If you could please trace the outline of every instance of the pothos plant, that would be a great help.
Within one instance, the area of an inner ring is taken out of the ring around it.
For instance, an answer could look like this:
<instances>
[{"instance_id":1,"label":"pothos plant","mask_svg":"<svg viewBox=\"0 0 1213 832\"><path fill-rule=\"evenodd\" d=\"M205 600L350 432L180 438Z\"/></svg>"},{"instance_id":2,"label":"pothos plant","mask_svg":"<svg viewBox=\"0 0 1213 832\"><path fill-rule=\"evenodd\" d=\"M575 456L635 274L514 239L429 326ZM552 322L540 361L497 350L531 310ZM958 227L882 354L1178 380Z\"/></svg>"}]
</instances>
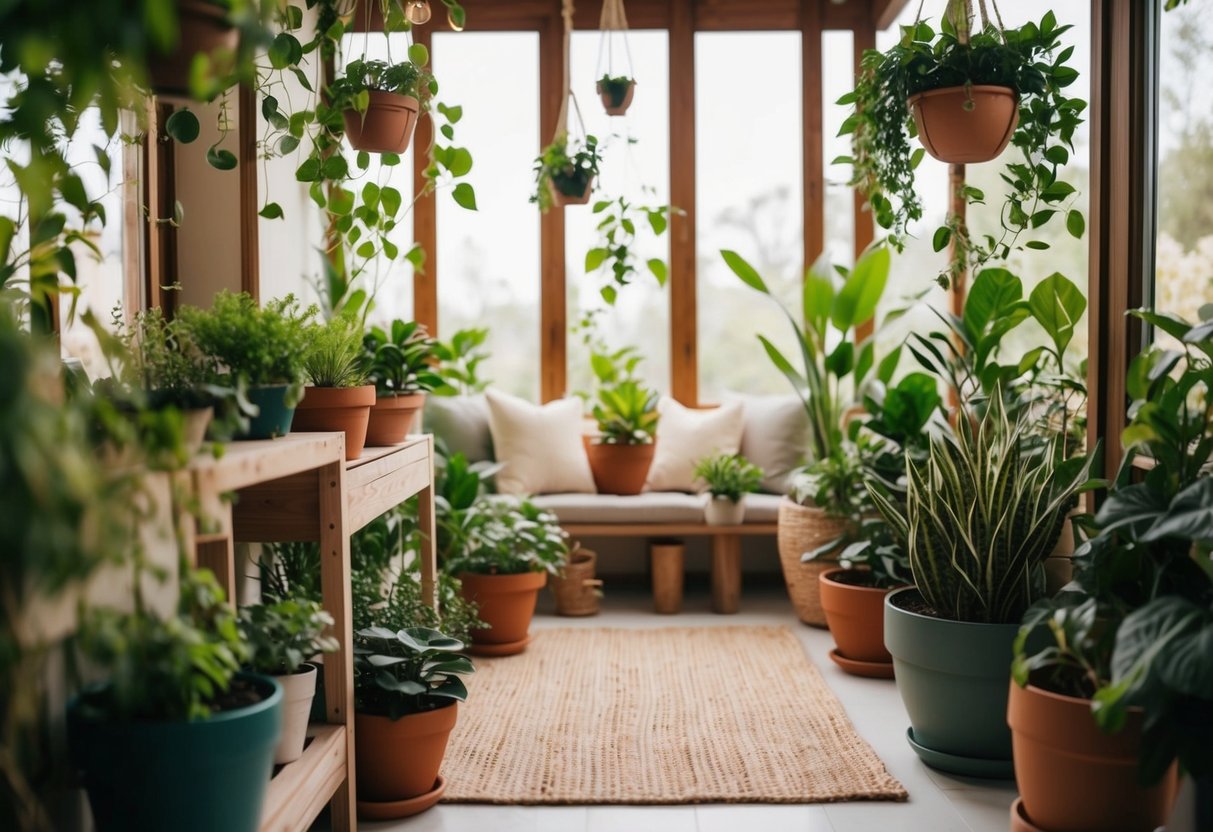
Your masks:
<instances>
[{"instance_id":1,"label":"pothos plant","mask_svg":"<svg viewBox=\"0 0 1213 832\"><path fill-rule=\"evenodd\" d=\"M660 237L668 230L670 214L677 210L668 205L651 207L635 204L623 197L596 201L592 207L593 215L601 216L597 226L599 238L595 246L587 251L585 259L585 273L600 272L606 282L600 289L600 294L609 306L614 304L620 291L633 282L640 273L638 247L638 221L647 222L655 239ZM665 260L656 257L645 260L645 266L657 281L658 285L664 287L668 278L668 267Z\"/></svg>"},{"instance_id":2,"label":"pothos plant","mask_svg":"<svg viewBox=\"0 0 1213 832\"><path fill-rule=\"evenodd\" d=\"M1011 141L1018 153L1005 165L1001 177L1008 189L999 211L1001 233L974 239L966 226L952 218L933 232L932 239L936 252L955 242L951 263L937 279L946 288L959 270L979 268L994 258L1005 259L1015 248L1046 249L1050 246L1042 240L1021 241L1025 234L1062 217L1071 235L1081 237L1086 227L1083 215L1074 206L1076 188L1061 177L1074 149L1073 139L1087 102L1067 95L1066 90L1078 77L1078 71L1069 64L1075 47L1062 45L1062 36L1073 27L1059 24L1052 10L1038 24L1030 22L1019 28L974 30L966 43L946 16L938 33L925 20L903 28L900 42L887 52L867 50L862 57L860 77L855 88L837 102L855 108L838 133L852 136L852 154L834 162L853 165L852 183L868 200L878 224L889 231L888 240L898 251L904 247L909 224L924 217L914 172L926 151L911 148L910 139L917 134L907 100L917 92L944 87L988 84L1011 87L1019 98L1019 120ZM959 192L967 204L984 204L985 193L966 184Z\"/></svg>"},{"instance_id":3,"label":"pothos plant","mask_svg":"<svg viewBox=\"0 0 1213 832\"><path fill-rule=\"evenodd\" d=\"M542 212L546 213L555 203L553 192L566 197L581 197L592 187L593 180L598 175L601 158L598 139L592 135L587 135L582 139L573 138L566 133L561 133L547 146L535 160L534 169L536 180L536 189L529 200L537 204Z\"/></svg>"}]
</instances>

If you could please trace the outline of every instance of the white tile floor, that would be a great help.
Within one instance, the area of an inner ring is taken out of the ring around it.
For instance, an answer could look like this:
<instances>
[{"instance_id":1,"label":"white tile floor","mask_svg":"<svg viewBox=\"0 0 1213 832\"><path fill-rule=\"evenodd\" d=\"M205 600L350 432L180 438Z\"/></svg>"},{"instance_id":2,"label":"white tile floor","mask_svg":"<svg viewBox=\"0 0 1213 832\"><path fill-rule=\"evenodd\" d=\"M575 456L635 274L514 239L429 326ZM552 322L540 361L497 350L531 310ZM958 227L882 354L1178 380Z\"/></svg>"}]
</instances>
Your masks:
<instances>
[{"instance_id":1,"label":"white tile floor","mask_svg":"<svg viewBox=\"0 0 1213 832\"><path fill-rule=\"evenodd\" d=\"M976 780L950 776L923 766L904 740L907 719L893 682L856 678L843 673L827 658L833 643L828 632L798 624L784 593L777 589L747 589L740 614L731 617L710 614L707 593L689 591L682 615L660 616L651 613L648 596L637 591L612 590L599 616L586 619L557 618L545 598L534 627L641 627L787 624L798 634L809 656L842 701L859 734L867 740L911 795L906 803L859 802L800 806L762 805L714 805L659 807L598 806L580 807L509 807L442 804L418 817L392 823L360 824L360 829L405 832L727 832L746 829L765 832L1005 832L1009 827L1009 808L1016 795L1013 782ZM1182 820L1167 827L1174 832L1194 828Z\"/></svg>"}]
</instances>

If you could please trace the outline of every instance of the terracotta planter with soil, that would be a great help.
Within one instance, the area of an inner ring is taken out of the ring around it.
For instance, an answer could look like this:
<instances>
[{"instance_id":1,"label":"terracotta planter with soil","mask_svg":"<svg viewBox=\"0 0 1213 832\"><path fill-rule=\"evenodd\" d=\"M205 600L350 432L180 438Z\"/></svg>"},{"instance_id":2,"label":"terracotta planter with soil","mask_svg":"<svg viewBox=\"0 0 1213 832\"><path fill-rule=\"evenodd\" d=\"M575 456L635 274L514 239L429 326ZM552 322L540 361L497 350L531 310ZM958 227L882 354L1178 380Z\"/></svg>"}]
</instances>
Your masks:
<instances>
[{"instance_id":1,"label":"terracotta planter with soil","mask_svg":"<svg viewBox=\"0 0 1213 832\"><path fill-rule=\"evenodd\" d=\"M1011 729L1015 772L1027 828L1035 827L1052 832L1076 832L1080 830L1099 830L1103 832L1149 832L1167 823L1178 788L1178 769L1174 764L1160 783L1150 787L1141 787L1138 778L1143 712L1132 708L1123 731L1109 735L1100 730L1091 716L1091 701L1062 695L1029 685L1026 689L1011 682L1007 718Z\"/></svg>"},{"instance_id":2,"label":"terracotta planter with soil","mask_svg":"<svg viewBox=\"0 0 1213 832\"><path fill-rule=\"evenodd\" d=\"M292 427L295 432L345 432L345 442L346 460L356 460L361 456L367 437L367 428L371 409L375 402L375 389L373 384L350 388L327 388L310 386L305 389L304 397L296 409Z\"/></svg>"},{"instance_id":3,"label":"terracotta planter with soil","mask_svg":"<svg viewBox=\"0 0 1213 832\"><path fill-rule=\"evenodd\" d=\"M570 556L561 576L552 578L550 584L556 603L556 611L558 615L575 617L595 615L599 612L602 581L595 578L596 553L586 549L577 549Z\"/></svg>"},{"instance_id":4,"label":"terracotta planter with soil","mask_svg":"<svg viewBox=\"0 0 1213 832\"><path fill-rule=\"evenodd\" d=\"M597 89L606 113L610 116L624 116L631 105L634 97L636 83L633 79L627 85L621 95L601 81L597 82Z\"/></svg>"},{"instance_id":5,"label":"terracotta planter with soil","mask_svg":"<svg viewBox=\"0 0 1213 832\"><path fill-rule=\"evenodd\" d=\"M873 586L868 571L839 568L831 568L819 576L821 602L829 628L837 646L830 656L846 672L858 675L893 678L892 656L884 646L884 600L892 589Z\"/></svg>"},{"instance_id":6,"label":"terracotta planter with soil","mask_svg":"<svg viewBox=\"0 0 1213 832\"><path fill-rule=\"evenodd\" d=\"M153 48L148 56L148 80L153 91L160 95L188 96L190 92L190 72L194 56L204 53L212 56L221 51L234 53L239 44L239 33L228 20L228 12L223 6L204 0L177 0L176 7L180 36L176 47L168 54L160 55Z\"/></svg>"},{"instance_id":7,"label":"terracotta planter with soil","mask_svg":"<svg viewBox=\"0 0 1213 832\"><path fill-rule=\"evenodd\" d=\"M705 506L705 520L708 525L719 526L730 526L743 525L746 507L744 494L739 500L734 501L726 497L718 497L709 495L708 501Z\"/></svg>"},{"instance_id":8,"label":"terracotta planter with soil","mask_svg":"<svg viewBox=\"0 0 1213 832\"><path fill-rule=\"evenodd\" d=\"M410 395L378 396L370 412L366 436L366 445L373 447L381 447L403 443L411 431L417 414L424 406L426 398L425 392Z\"/></svg>"},{"instance_id":9,"label":"terracotta planter with soil","mask_svg":"<svg viewBox=\"0 0 1213 832\"><path fill-rule=\"evenodd\" d=\"M382 804L403 801L432 791L435 787L450 735L457 721L458 704L453 699L450 704L433 710L407 715L395 721L387 717L362 713L355 713L355 737L357 792L359 804L366 803Z\"/></svg>"},{"instance_id":10,"label":"terracotta planter with soil","mask_svg":"<svg viewBox=\"0 0 1213 832\"><path fill-rule=\"evenodd\" d=\"M420 104L417 98L392 92L369 90L370 102L365 113L360 113L355 109L345 109L342 114L346 134L354 150L380 153L404 153L409 144L419 116Z\"/></svg>"},{"instance_id":11,"label":"terracotta planter with soil","mask_svg":"<svg viewBox=\"0 0 1213 832\"><path fill-rule=\"evenodd\" d=\"M785 496L781 501L778 514L777 544L783 573L790 598L801 621L812 626L825 627L827 623L820 596L820 575L837 564L827 561L801 562L803 555L841 536L847 528L847 521L829 517L822 509L800 505Z\"/></svg>"},{"instance_id":12,"label":"terracotta planter with soil","mask_svg":"<svg viewBox=\"0 0 1213 832\"><path fill-rule=\"evenodd\" d=\"M587 456L597 491L604 494L635 495L642 492L655 452L655 442L637 445L605 444L586 439Z\"/></svg>"},{"instance_id":13,"label":"terracotta planter with soil","mask_svg":"<svg viewBox=\"0 0 1213 832\"><path fill-rule=\"evenodd\" d=\"M992 85L973 85L942 88L924 91L910 97L908 103L913 113L921 144L935 158L946 163L977 163L989 161L999 156L1012 138L1018 122L1018 96L1012 88Z\"/></svg>"},{"instance_id":14,"label":"terracotta planter with soil","mask_svg":"<svg viewBox=\"0 0 1213 832\"><path fill-rule=\"evenodd\" d=\"M529 641L529 630L540 590L546 585L547 574L539 571L511 575L489 575L470 573L460 573L461 594L478 605L480 619L490 625L488 629L470 631L473 645L470 652L481 655L512 655L522 652Z\"/></svg>"},{"instance_id":15,"label":"terracotta planter with soil","mask_svg":"<svg viewBox=\"0 0 1213 832\"><path fill-rule=\"evenodd\" d=\"M584 205L589 203L593 190L593 178L583 182L575 180L561 180L558 184L555 179L549 178L548 185L552 198L553 206L558 207L573 205Z\"/></svg>"}]
</instances>

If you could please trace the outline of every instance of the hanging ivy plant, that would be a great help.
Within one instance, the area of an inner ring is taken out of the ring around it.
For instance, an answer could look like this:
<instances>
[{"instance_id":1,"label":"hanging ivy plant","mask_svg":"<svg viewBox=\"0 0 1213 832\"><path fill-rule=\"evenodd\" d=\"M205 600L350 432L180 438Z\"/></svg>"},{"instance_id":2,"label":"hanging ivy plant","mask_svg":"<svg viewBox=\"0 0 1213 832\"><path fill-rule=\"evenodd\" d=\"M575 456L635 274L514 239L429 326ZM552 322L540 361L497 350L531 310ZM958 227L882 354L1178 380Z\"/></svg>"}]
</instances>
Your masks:
<instances>
[{"instance_id":1,"label":"hanging ivy plant","mask_svg":"<svg viewBox=\"0 0 1213 832\"><path fill-rule=\"evenodd\" d=\"M641 259L637 251L638 223L647 223L655 238L662 236L668 228L670 214L677 210L669 206L649 207L632 203L622 196L612 200L600 200L593 205L593 214L602 216L597 227L599 238L596 245L587 251L585 259L585 273L601 272L607 282L599 289L603 299L610 305L614 304L619 291L633 282L640 273ZM668 278L668 264L660 258L651 258L644 261L644 266L663 288Z\"/></svg>"},{"instance_id":2,"label":"hanging ivy plant","mask_svg":"<svg viewBox=\"0 0 1213 832\"><path fill-rule=\"evenodd\" d=\"M1073 138L1087 103L1065 92L1079 74L1069 63L1075 47L1061 47L1061 37L1073 27L1058 24L1052 10L1039 22L1001 31L992 26L973 33L966 44L946 16L938 33L926 21L902 28L901 41L887 52L865 51L857 87L837 102L855 108L838 133L852 136L852 155L834 160L854 167L851 184L867 197L877 224L888 230L888 241L901 251L908 235L907 226L924 215L914 172L926 151L910 146L917 133L907 99L922 91L954 86L997 85L1012 88L1018 96L1019 119L1010 143L1020 152L1006 164L1000 178L1010 187L1000 211L1001 235L970 238L967 229L954 222L939 227L932 236L934 249L939 252L955 239L954 258L937 280L947 288L952 275L965 268L977 268L993 258L1005 258L1018 246L1023 233L1042 227L1060 215L1073 235L1080 238L1086 223L1073 207L1075 188L1060 176L1073 150ZM960 195L969 204L981 204L986 196L979 189L965 186ZM1049 244L1033 239L1021 247L1044 250Z\"/></svg>"},{"instance_id":3,"label":"hanging ivy plant","mask_svg":"<svg viewBox=\"0 0 1213 832\"><path fill-rule=\"evenodd\" d=\"M541 211L545 213L555 205L569 203L582 203L587 202L601 161L598 140L594 135L587 135L582 139L570 138L567 133L562 133L549 144L535 160L536 191L529 200L539 205Z\"/></svg>"}]
</instances>

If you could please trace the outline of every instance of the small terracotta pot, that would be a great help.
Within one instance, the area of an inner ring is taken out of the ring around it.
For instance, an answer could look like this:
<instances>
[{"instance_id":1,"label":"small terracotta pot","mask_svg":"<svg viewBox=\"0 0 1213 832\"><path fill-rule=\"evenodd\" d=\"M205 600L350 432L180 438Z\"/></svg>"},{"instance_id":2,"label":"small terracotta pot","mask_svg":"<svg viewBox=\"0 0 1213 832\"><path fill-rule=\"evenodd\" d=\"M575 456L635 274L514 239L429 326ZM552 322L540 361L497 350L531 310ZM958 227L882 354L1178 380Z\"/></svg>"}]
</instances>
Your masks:
<instances>
[{"instance_id":1,"label":"small terracotta pot","mask_svg":"<svg viewBox=\"0 0 1213 832\"><path fill-rule=\"evenodd\" d=\"M847 529L847 521L830 517L820 508L800 505L785 496L780 503L778 515L777 544L783 574L789 595L800 621L811 626L826 627L826 619L820 596L819 574L835 565L827 561L802 562L803 555L841 536Z\"/></svg>"},{"instance_id":2,"label":"small terracotta pot","mask_svg":"<svg viewBox=\"0 0 1213 832\"><path fill-rule=\"evenodd\" d=\"M1018 124L1018 98L1013 88L993 85L973 85L942 88L924 91L910 97L908 103L913 112L921 144L933 157L946 163L976 163L989 161L1000 155L1011 139Z\"/></svg>"},{"instance_id":3,"label":"small terracotta pot","mask_svg":"<svg viewBox=\"0 0 1213 832\"><path fill-rule=\"evenodd\" d=\"M599 94L606 113L610 116L622 116L627 112L633 101L637 81L633 80L628 85L627 89L622 99L616 104L609 90L601 81L597 82L596 89Z\"/></svg>"},{"instance_id":4,"label":"small terracotta pot","mask_svg":"<svg viewBox=\"0 0 1213 832\"><path fill-rule=\"evenodd\" d=\"M491 626L487 629L470 631L475 644L499 645L516 645L517 649L509 652L521 652L525 647L539 592L546 585L547 573L529 572L509 575L491 575L463 573L459 576L461 583L461 595L478 605L480 618Z\"/></svg>"},{"instance_id":5,"label":"small terracotta pot","mask_svg":"<svg viewBox=\"0 0 1213 832\"><path fill-rule=\"evenodd\" d=\"M892 664L892 657L884 645L884 599L891 589L844 582L838 577L854 572L840 567L829 569L819 575L820 601L829 627L841 656L861 662Z\"/></svg>"},{"instance_id":6,"label":"small terracotta pot","mask_svg":"<svg viewBox=\"0 0 1213 832\"><path fill-rule=\"evenodd\" d=\"M190 71L194 56L203 53L211 55L221 50L235 52L239 43L239 32L228 21L226 9L221 5L203 0L177 0L176 6L180 35L177 45L169 54L160 55L153 48L148 55L148 79L152 90L158 94L185 96L190 92Z\"/></svg>"},{"instance_id":7,"label":"small terracotta pot","mask_svg":"<svg viewBox=\"0 0 1213 832\"><path fill-rule=\"evenodd\" d=\"M375 389L372 384L351 388L326 388L310 386L305 389L304 397L296 409L292 427L295 432L344 432L346 436L346 460L356 460L361 456L366 440L370 411L375 402Z\"/></svg>"},{"instance_id":8,"label":"small terracotta pot","mask_svg":"<svg viewBox=\"0 0 1213 832\"><path fill-rule=\"evenodd\" d=\"M717 526L734 526L743 524L746 510L745 495L735 502L727 497L709 495L705 508L705 520L708 525Z\"/></svg>"},{"instance_id":9,"label":"small terracotta pot","mask_svg":"<svg viewBox=\"0 0 1213 832\"><path fill-rule=\"evenodd\" d=\"M1022 812L1032 824L1050 832L1076 832L1093 829L1102 832L1150 832L1167 822L1178 790L1178 768L1174 763L1160 783L1142 788L1138 780L1143 714L1140 709L1130 709L1126 726L1117 734L1102 733L1091 715L1091 701L1062 695L1031 686L1023 688L1011 682L1007 720L1011 729L1016 779L1022 800Z\"/></svg>"},{"instance_id":10,"label":"small terracotta pot","mask_svg":"<svg viewBox=\"0 0 1213 832\"><path fill-rule=\"evenodd\" d=\"M389 802L402 800L429 792L433 789L445 754L449 736L457 721L458 705L453 699L450 704L434 710L408 715L394 721L387 717L360 713L355 713L355 736L357 793L360 801Z\"/></svg>"},{"instance_id":11,"label":"small terracotta pot","mask_svg":"<svg viewBox=\"0 0 1213 832\"><path fill-rule=\"evenodd\" d=\"M308 724L315 695L318 675L316 665L307 664L299 673L273 677L283 689L283 721L282 734L275 751L274 764L279 765L293 762L301 757L304 749Z\"/></svg>"},{"instance_id":12,"label":"small terracotta pot","mask_svg":"<svg viewBox=\"0 0 1213 832\"><path fill-rule=\"evenodd\" d=\"M425 392L409 395L379 396L371 409L366 437L367 446L382 447L403 443L411 431L416 415L424 406L426 398Z\"/></svg>"},{"instance_id":13,"label":"small terracotta pot","mask_svg":"<svg viewBox=\"0 0 1213 832\"><path fill-rule=\"evenodd\" d=\"M571 194L565 193L558 188L550 178L548 184L554 206L558 207L570 205L583 205L588 204L591 198L593 190L593 177L586 183L583 192Z\"/></svg>"},{"instance_id":14,"label":"small terracotta pot","mask_svg":"<svg viewBox=\"0 0 1213 832\"><path fill-rule=\"evenodd\" d=\"M589 437L585 439L587 455L597 491L604 494L635 495L642 491L655 453L655 442L637 445L602 444Z\"/></svg>"},{"instance_id":15,"label":"small terracotta pot","mask_svg":"<svg viewBox=\"0 0 1213 832\"><path fill-rule=\"evenodd\" d=\"M382 153L403 153L408 147L419 116L420 104L415 97L377 90L369 90L370 102L365 113L360 113L354 109L347 109L342 113L346 134L354 150Z\"/></svg>"}]
</instances>

